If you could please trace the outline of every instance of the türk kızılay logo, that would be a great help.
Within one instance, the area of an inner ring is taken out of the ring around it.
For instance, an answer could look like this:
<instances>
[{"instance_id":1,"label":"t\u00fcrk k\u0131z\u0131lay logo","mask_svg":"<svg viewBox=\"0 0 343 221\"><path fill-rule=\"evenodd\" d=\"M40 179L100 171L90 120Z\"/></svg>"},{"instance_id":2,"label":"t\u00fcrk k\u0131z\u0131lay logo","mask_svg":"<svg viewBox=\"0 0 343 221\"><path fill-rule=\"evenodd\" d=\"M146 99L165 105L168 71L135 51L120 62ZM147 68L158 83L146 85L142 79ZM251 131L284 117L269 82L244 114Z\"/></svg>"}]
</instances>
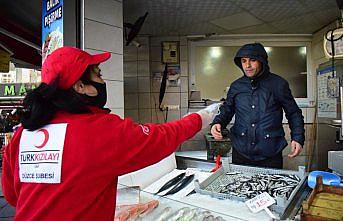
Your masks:
<instances>
[{"instance_id":1,"label":"t\u00fcrk k\u0131z\u0131lay logo","mask_svg":"<svg viewBox=\"0 0 343 221\"><path fill-rule=\"evenodd\" d=\"M39 133L37 132L42 132L44 135L44 141L39 145L35 145L36 148L40 148L39 149L44 147L47 143L49 139L49 132L45 129L40 129L36 132Z\"/></svg>"},{"instance_id":2,"label":"t\u00fcrk k\u0131z\u0131lay logo","mask_svg":"<svg viewBox=\"0 0 343 221\"><path fill-rule=\"evenodd\" d=\"M67 124L51 124L34 131L23 130L20 141L19 150L19 174L21 182L42 183L60 183L63 150Z\"/></svg>"}]
</instances>

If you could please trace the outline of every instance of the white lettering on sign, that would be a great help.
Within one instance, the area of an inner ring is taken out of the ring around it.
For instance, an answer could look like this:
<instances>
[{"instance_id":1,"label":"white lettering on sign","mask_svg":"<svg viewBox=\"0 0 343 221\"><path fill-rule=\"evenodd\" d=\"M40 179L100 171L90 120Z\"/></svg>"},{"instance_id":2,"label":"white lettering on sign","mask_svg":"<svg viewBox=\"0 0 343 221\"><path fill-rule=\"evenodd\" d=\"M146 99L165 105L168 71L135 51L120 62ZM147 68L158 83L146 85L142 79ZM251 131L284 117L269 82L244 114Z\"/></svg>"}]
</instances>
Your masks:
<instances>
[{"instance_id":1,"label":"white lettering on sign","mask_svg":"<svg viewBox=\"0 0 343 221\"><path fill-rule=\"evenodd\" d=\"M51 124L34 131L23 130L20 140L18 162L19 160L19 176L21 182L36 183L60 183L61 179L62 157L63 153L67 124Z\"/></svg>"},{"instance_id":2,"label":"white lettering on sign","mask_svg":"<svg viewBox=\"0 0 343 221\"><path fill-rule=\"evenodd\" d=\"M48 0L46 5L47 7L47 11L48 11L54 7L58 4L59 4L60 1L58 0Z\"/></svg>"},{"instance_id":3,"label":"white lettering on sign","mask_svg":"<svg viewBox=\"0 0 343 221\"><path fill-rule=\"evenodd\" d=\"M50 27L51 24L55 21L61 18L62 18L62 7L63 6L59 7L55 10L48 14L44 17L44 27Z\"/></svg>"}]
</instances>

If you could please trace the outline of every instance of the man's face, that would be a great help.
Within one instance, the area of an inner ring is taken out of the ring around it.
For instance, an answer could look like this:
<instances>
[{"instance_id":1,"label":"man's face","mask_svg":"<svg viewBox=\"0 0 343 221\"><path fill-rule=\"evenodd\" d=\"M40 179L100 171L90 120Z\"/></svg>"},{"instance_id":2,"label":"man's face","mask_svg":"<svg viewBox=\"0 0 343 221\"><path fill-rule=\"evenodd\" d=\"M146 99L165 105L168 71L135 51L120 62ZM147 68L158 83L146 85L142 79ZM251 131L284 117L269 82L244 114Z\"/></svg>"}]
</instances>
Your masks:
<instances>
[{"instance_id":1,"label":"man's face","mask_svg":"<svg viewBox=\"0 0 343 221\"><path fill-rule=\"evenodd\" d=\"M249 77L253 77L257 75L261 70L262 69L262 65L261 62L255 59L250 58L246 57L242 57L241 60L242 67L246 76Z\"/></svg>"}]
</instances>

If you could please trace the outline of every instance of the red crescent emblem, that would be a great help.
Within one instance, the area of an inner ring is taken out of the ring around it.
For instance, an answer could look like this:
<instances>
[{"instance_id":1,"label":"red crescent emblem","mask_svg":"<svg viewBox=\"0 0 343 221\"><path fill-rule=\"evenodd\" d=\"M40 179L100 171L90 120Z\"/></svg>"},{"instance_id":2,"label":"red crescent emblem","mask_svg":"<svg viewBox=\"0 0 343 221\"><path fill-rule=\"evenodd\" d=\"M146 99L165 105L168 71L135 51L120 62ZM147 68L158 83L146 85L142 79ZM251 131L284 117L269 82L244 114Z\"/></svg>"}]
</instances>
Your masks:
<instances>
[{"instance_id":1,"label":"red crescent emblem","mask_svg":"<svg viewBox=\"0 0 343 221\"><path fill-rule=\"evenodd\" d=\"M49 139L49 134L47 130L45 129L40 129L35 133L42 132L44 135L44 140L41 145L35 145L36 148L43 148L47 143Z\"/></svg>"}]
</instances>

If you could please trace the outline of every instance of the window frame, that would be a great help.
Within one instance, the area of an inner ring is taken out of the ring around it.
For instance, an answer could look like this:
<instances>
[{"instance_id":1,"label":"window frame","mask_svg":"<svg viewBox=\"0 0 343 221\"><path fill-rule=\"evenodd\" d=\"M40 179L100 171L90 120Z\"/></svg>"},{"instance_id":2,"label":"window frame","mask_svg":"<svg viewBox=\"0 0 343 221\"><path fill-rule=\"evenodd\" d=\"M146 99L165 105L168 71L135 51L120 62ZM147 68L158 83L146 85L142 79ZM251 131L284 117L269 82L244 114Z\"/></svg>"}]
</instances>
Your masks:
<instances>
[{"instance_id":1,"label":"window frame","mask_svg":"<svg viewBox=\"0 0 343 221\"><path fill-rule=\"evenodd\" d=\"M192 37L189 37L188 41L189 59L189 88L192 88L192 84L196 86L195 77L195 48L201 46L215 47L228 46L242 46L242 45L254 42L258 42L262 43L266 47L301 47L299 46L306 47L307 75L307 98L294 98L298 104L302 104L302 106L308 107L312 105L315 99L316 75L312 63L311 48L312 38L312 34L295 35L291 34L287 35L265 34L259 35L231 35L217 36L210 39L206 39L198 41L192 41Z\"/></svg>"}]
</instances>

